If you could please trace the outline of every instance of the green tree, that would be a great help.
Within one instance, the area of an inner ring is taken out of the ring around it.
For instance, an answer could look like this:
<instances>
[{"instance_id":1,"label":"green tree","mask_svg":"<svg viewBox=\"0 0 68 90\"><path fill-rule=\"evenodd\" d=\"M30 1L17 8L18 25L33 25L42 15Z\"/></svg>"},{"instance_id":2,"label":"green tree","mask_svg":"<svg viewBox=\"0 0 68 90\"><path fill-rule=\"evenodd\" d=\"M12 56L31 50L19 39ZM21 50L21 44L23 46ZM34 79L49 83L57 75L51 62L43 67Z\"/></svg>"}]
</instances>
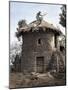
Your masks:
<instances>
[{"instance_id":1,"label":"green tree","mask_svg":"<svg viewBox=\"0 0 68 90\"><path fill-rule=\"evenodd\" d=\"M61 9L62 13L58 16L60 16L60 20L59 23L64 27L66 27L66 5L62 5Z\"/></svg>"}]
</instances>

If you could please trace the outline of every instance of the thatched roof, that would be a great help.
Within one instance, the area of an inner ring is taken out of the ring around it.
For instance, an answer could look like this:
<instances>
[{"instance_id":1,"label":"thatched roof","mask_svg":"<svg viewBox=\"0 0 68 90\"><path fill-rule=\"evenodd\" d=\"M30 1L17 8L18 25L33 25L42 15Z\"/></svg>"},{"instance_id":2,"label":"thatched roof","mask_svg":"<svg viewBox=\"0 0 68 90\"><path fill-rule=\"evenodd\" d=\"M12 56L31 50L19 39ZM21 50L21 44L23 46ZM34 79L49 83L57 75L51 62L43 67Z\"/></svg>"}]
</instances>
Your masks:
<instances>
[{"instance_id":1,"label":"thatched roof","mask_svg":"<svg viewBox=\"0 0 68 90\"><path fill-rule=\"evenodd\" d=\"M43 20L41 23L41 24L38 25L38 27L44 27L52 29L58 29L54 27L53 24L49 24L49 23ZM36 26L38 23L38 21L34 21L29 24L31 26Z\"/></svg>"},{"instance_id":2,"label":"thatched roof","mask_svg":"<svg viewBox=\"0 0 68 90\"><path fill-rule=\"evenodd\" d=\"M43 20L42 21L39 25L39 22L36 20L30 23L26 26L19 28L17 28L17 29L19 33L22 32L22 33L29 32L40 31L40 30L44 31L44 32L49 30L50 33L50 31L58 34L59 36L61 33L61 31L52 24L49 23Z\"/></svg>"}]
</instances>

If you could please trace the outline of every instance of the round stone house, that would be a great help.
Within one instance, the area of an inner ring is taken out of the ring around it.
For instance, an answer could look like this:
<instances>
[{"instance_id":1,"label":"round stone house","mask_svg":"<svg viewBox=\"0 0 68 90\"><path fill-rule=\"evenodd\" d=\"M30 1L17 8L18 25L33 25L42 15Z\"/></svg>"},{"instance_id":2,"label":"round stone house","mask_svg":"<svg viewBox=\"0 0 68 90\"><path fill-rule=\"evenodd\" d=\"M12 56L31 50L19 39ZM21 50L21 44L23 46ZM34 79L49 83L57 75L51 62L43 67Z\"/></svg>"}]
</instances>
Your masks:
<instances>
[{"instance_id":1,"label":"round stone house","mask_svg":"<svg viewBox=\"0 0 68 90\"><path fill-rule=\"evenodd\" d=\"M21 72L26 72L30 73L30 72L45 73L47 70L47 68L49 64L52 54L52 53L56 47L57 51L59 48L59 44L58 39L59 35L60 37L61 31L54 27L53 24L49 24L49 23L43 20L42 21L38 26L38 22L37 20L32 22L28 25L25 25L19 28L17 28L17 31L19 32L16 33L17 37L22 36L22 50L21 61L20 66Z\"/></svg>"}]
</instances>

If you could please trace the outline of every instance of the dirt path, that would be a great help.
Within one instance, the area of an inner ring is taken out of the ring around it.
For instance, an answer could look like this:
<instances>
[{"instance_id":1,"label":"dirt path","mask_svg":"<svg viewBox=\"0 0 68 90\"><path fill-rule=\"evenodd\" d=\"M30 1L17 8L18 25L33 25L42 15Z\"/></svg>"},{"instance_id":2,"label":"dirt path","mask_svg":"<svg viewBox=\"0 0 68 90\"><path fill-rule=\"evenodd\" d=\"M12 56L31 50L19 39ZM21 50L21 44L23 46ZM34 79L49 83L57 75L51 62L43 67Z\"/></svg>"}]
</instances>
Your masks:
<instances>
[{"instance_id":1,"label":"dirt path","mask_svg":"<svg viewBox=\"0 0 68 90\"><path fill-rule=\"evenodd\" d=\"M37 77L30 75L24 75L21 73L15 73L17 74L13 73L10 75L10 88L16 88L27 87L31 87L44 86L52 86L61 85L65 85L65 80L63 79L57 79L53 77L50 73L42 74L38 74Z\"/></svg>"}]
</instances>

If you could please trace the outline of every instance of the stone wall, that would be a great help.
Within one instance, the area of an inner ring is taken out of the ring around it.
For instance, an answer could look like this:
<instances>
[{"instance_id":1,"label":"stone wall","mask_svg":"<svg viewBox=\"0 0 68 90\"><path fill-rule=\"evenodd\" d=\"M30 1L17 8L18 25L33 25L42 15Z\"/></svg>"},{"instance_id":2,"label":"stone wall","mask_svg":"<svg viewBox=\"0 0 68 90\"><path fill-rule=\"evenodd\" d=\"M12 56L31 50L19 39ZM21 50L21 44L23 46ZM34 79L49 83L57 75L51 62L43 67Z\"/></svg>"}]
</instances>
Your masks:
<instances>
[{"instance_id":1,"label":"stone wall","mask_svg":"<svg viewBox=\"0 0 68 90\"><path fill-rule=\"evenodd\" d=\"M51 59L52 52L52 48L53 49L55 45L54 44L54 34L49 32L27 32L29 33L24 33L23 36L23 40L22 51L21 66L21 71L30 72L36 72L37 71L36 68L36 57L42 57L43 55L44 59L44 72L46 72L46 69L50 59ZM38 40L40 39L40 44Z\"/></svg>"}]
</instances>

